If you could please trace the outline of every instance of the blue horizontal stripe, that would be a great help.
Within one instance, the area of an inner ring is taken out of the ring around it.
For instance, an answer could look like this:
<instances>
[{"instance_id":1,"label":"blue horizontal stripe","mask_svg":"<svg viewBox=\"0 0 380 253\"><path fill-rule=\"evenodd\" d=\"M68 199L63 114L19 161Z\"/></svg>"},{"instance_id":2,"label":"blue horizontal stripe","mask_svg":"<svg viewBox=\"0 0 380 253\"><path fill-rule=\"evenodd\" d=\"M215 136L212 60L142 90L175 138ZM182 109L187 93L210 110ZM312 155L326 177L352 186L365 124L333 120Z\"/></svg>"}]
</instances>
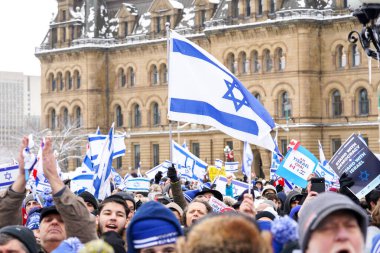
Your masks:
<instances>
[{"instance_id":1,"label":"blue horizontal stripe","mask_svg":"<svg viewBox=\"0 0 380 253\"><path fill-rule=\"evenodd\" d=\"M11 185L14 181L13 179L13 181L2 183L0 183L0 187L7 186Z\"/></svg>"},{"instance_id":2,"label":"blue horizontal stripe","mask_svg":"<svg viewBox=\"0 0 380 253\"><path fill-rule=\"evenodd\" d=\"M239 116L233 114L220 111L211 105L205 102L201 101L189 100L185 99L171 98L170 111L181 113L186 113L190 114L207 116L214 119L223 125L230 128L254 135L258 136L258 131L259 133L257 122L253 120Z\"/></svg>"},{"instance_id":3,"label":"blue horizontal stripe","mask_svg":"<svg viewBox=\"0 0 380 253\"><path fill-rule=\"evenodd\" d=\"M195 156L193 157L187 152L186 152L179 147L180 146L174 145L174 148L179 152L185 156L186 156L186 159L189 158L193 159L195 161L195 165L199 166L197 167L205 168L205 170L207 166L203 163L197 160L200 159ZM194 169L193 167L192 169Z\"/></svg>"},{"instance_id":4,"label":"blue horizontal stripe","mask_svg":"<svg viewBox=\"0 0 380 253\"><path fill-rule=\"evenodd\" d=\"M100 140L105 140L107 136L103 135L105 136L98 136L90 137L88 138L89 142Z\"/></svg>"},{"instance_id":5,"label":"blue horizontal stripe","mask_svg":"<svg viewBox=\"0 0 380 253\"><path fill-rule=\"evenodd\" d=\"M117 152L115 152L114 151L113 156L122 155L120 154L125 154L125 151L127 150L124 149Z\"/></svg>"},{"instance_id":6,"label":"blue horizontal stripe","mask_svg":"<svg viewBox=\"0 0 380 253\"><path fill-rule=\"evenodd\" d=\"M127 190L134 191L144 191L148 192L150 190L147 188L137 188L127 187L126 186Z\"/></svg>"},{"instance_id":7,"label":"blue horizontal stripe","mask_svg":"<svg viewBox=\"0 0 380 253\"><path fill-rule=\"evenodd\" d=\"M89 174L84 174L86 175L81 175L77 176L72 179L73 181L80 180L93 180L93 176L95 175Z\"/></svg>"},{"instance_id":8,"label":"blue horizontal stripe","mask_svg":"<svg viewBox=\"0 0 380 253\"><path fill-rule=\"evenodd\" d=\"M18 165L16 165L12 166L3 168L0 168L0 172L11 171L11 170L15 170L19 168Z\"/></svg>"}]
</instances>

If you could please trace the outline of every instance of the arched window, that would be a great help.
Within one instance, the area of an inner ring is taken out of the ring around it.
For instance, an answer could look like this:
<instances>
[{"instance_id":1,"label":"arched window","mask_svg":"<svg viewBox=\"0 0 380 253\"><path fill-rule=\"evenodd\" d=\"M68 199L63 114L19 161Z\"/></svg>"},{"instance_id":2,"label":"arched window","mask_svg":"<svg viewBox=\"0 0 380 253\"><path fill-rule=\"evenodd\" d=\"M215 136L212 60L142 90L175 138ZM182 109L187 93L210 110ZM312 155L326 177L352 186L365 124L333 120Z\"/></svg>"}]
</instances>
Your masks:
<instances>
[{"instance_id":1,"label":"arched window","mask_svg":"<svg viewBox=\"0 0 380 253\"><path fill-rule=\"evenodd\" d=\"M59 89L61 92L64 88L64 84L62 74L60 71L57 75L57 81L59 85Z\"/></svg>"},{"instance_id":2,"label":"arched window","mask_svg":"<svg viewBox=\"0 0 380 253\"><path fill-rule=\"evenodd\" d=\"M268 72L272 71L273 64L272 59L270 55L270 51L267 49L265 50L264 51L264 59L265 67L265 71Z\"/></svg>"},{"instance_id":3,"label":"arched window","mask_svg":"<svg viewBox=\"0 0 380 253\"><path fill-rule=\"evenodd\" d=\"M281 116L287 119L292 115L291 109L291 105L290 100L288 96L288 94L286 91L282 93L280 98L281 100Z\"/></svg>"},{"instance_id":4,"label":"arched window","mask_svg":"<svg viewBox=\"0 0 380 253\"><path fill-rule=\"evenodd\" d=\"M56 127L56 114L55 109L53 109L51 110L50 119L50 125L52 130L54 130Z\"/></svg>"},{"instance_id":5,"label":"arched window","mask_svg":"<svg viewBox=\"0 0 380 253\"><path fill-rule=\"evenodd\" d=\"M124 72L124 69L120 68L118 74L119 72L118 76L119 82L120 87L125 87L126 83L126 76Z\"/></svg>"},{"instance_id":6,"label":"arched window","mask_svg":"<svg viewBox=\"0 0 380 253\"><path fill-rule=\"evenodd\" d=\"M278 48L276 49L275 58L275 65L277 70L280 71L284 70L285 68L285 59L282 48Z\"/></svg>"},{"instance_id":7,"label":"arched window","mask_svg":"<svg viewBox=\"0 0 380 253\"><path fill-rule=\"evenodd\" d=\"M67 71L65 76L65 80L67 87L67 89L71 90L72 88L72 77L70 72L68 71Z\"/></svg>"},{"instance_id":8,"label":"arched window","mask_svg":"<svg viewBox=\"0 0 380 253\"><path fill-rule=\"evenodd\" d=\"M138 104L137 103L134 107L134 126L136 127L140 127L141 125L141 115L140 108Z\"/></svg>"},{"instance_id":9,"label":"arched window","mask_svg":"<svg viewBox=\"0 0 380 253\"><path fill-rule=\"evenodd\" d=\"M342 112L342 104L340 92L338 90L334 90L332 94L332 114L334 117L341 116Z\"/></svg>"},{"instance_id":10,"label":"arched window","mask_svg":"<svg viewBox=\"0 0 380 253\"><path fill-rule=\"evenodd\" d=\"M64 108L63 113L63 125L66 129L69 125L69 120L68 109L66 108Z\"/></svg>"},{"instance_id":11,"label":"arched window","mask_svg":"<svg viewBox=\"0 0 380 253\"><path fill-rule=\"evenodd\" d=\"M74 71L74 75L75 85L76 89L80 89L81 83L81 78L80 74L78 70L76 70Z\"/></svg>"},{"instance_id":12,"label":"arched window","mask_svg":"<svg viewBox=\"0 0 380 253\"><path fill-rule=\"evenodd\" d=\"M80 107L76 107L75 112L75 119L76 125L77 127L81 127L82 125L82 120L81 109Z\"/></svg>"},{"instance_id":13,"label":"arched window","mask_svg":"<svg viewBox=\"0 0 380 253\"><path fill-rule=\"evenodd\" d=\"M252 67L252 72L254 73L258 73L260 69L260 66L258 52L255 50L254 50L251 55Z\"/></svg>"},{"instance_id":14,"label":"arched window","mask_svg":"<svg viewBox=\"0 0 380 253\"><path fill-rule=\"evenodd\" d=\"M227 66L229 70L233 73L235 73L235 58L233 53L229 53L227 57Z\"/></svg>"},{"instance_id":15,"label":"arched window","mask_svg":"<svg viewBox=\"0 0 380 253\"><path fill-rule=\"evenodd\" d=\"M155 126L159 125L160 123L160 115L158 103L153 103L152 108L153 124Z\"/></svg>"},{"instance_id":16,"label":"arched window","mask_svg":"<svg viewBox=\"0 0 380 253\"><path fill-rule=\"evenodd\" d=\"M259 93L255 93L253 94L256 99L261 103L262 103L261 99L261 95Z\"/></svg>"},{"instance_id":17,"label":"arched window","mask_svg":"<svg viewBox=\"0 0 380 253\"><path fill-rule=\"evenodd\" d=\"M123 118L121 106L117 105L119 106L116 106L115 110L116 122L116 127L120 127L123 126Z\"/></svg>"},{"instance_id":18,"label":"arched window","mask_svg":"<svg viewBox=\"0 0 380 253\"><path fill-rule=\"evenodd\" d=\"M343 68L346 66L346 55L344 51L344 49L342 45L338 45L337 48L337 64L338 68L342 69Z\"/></svg>"},{"instance_id":19,"label":"arched window","mask_svg":"<svg viewBox=\"0 0 380 253\"><path fill-rule=\"evenodd\" d=\"M360 61L361 61L359 50L357 45L356 44L352 44L351 51L351 56L352 66L355 67L360 65Z\"/></svg>"},{"instance_id":20,"label":"arched window","mask_svg":"<svg viewBox=\"0 0 380 253\"><path fill-rule=\"evenodd\" d=\"M135 73L133 68L131 67L129 67L127 71L128 81L129 86L132 87L135 85Z\"/></svg>"},{"instance_id":21,"label":"arched window","mask_svg":"<svg viewBox=\"0 0 380 253\"><path fill-rule=\"evenodd\" d=\"M362 88L359 92L358 97L359 95L359 100L358 98L359 104L359 114L362 115L368 115L369 113L369 105L368 94L366 89Z\"/></svg>"},{"instance_id":22,"label":"arched window","mask_svg":"<svg viewBox=\"0 0 380 253\"><path fill-rule=\"evenodd\" d=\"M247 60L246 54L245 52L241 52L239 56L239 65L240 73L242 74L246 74L248 71L249 65L248 67L249 63Z\"/></svg>"},{"instance_id":23,"label":"arched window","mask_svg":"<svg viewBox=\"0 0 380 253\"><path fill-rule=\"evenodd\" d=\"M151 84L153 85L157 85L159 82L159 77L158 70L156 65L153 65L151 68Z\"/></svg>"},{"instance_id":24,"label":"arched window","mask_svg":"<svg viewBox=\"0 0 380 253\"><path fill-rule=\"evenodd\" d=\"M53 74L50 74L50 77L49 77L51 85L51 90L54 91L56 90L56 81Z\"/></svg>"},{"instance_id":25,"label":"arched window","mask_svg":"<svg viewBox=\"0 0 380 253\"><path fill-rule=\"evenodd\" d=\"M160 80L162 80L162 83L165 83L165 85L168 81L168 73L166 64L161 64L160 69Z\"/></svg>"}]
</instances>

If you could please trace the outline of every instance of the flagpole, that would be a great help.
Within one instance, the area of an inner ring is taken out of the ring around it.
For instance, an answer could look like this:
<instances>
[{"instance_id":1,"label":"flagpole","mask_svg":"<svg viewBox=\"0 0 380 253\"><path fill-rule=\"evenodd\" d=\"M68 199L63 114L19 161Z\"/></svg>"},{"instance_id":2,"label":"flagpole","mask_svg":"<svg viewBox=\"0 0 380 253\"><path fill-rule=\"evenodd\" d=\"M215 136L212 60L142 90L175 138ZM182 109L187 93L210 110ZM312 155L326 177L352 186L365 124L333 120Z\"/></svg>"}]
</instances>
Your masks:
<instances>
[{"instance_id":1,"label":"flagpole","mask_svg":"<svg viewBox=\"0 0 380 253\"><path fill-rule=\"evenodd\" d=\"M170 61L170 22L166 22L165 25L166 29L167 41L167 68L170 72L170 65L169 67ZM173 162L172 159L172 124L170 118L169 120L169 148L169 157L171 162ZM168 78L168 91L169 93L170 82L170 78ZM168 107L170 107L170 96L168 96Z\"/></svg>"}]
</instances>

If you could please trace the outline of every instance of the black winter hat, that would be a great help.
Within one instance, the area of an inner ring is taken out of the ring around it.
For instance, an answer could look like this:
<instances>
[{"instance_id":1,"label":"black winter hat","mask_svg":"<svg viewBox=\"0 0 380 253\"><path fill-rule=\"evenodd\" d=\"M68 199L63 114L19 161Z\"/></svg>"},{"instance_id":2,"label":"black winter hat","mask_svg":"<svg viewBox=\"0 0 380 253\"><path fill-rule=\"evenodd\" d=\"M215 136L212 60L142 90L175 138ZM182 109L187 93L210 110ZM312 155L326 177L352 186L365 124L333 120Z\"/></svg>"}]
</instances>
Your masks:
<instances>
[{"instance_id":1,"label":"black winter hat","mask_svg":"<svg viewBox=\"0 0 380 253\"><path fill-rule=\"evenodd\" d=\"M96 211L98 208L98 202L94 196L89 192L85 191L81 193L78 196L83 198L84 201L90 203L94 208Z\"/></svg>"},{"instance_id":2,"label":"black winter hat","mask_svg":"<svg viewBox=\"0 0 380 253\"><path fill-rule=\"evenodd\" d=\"M104 239L104 241L111 245L114 250L115 253L126 253L124 246L125 243L121 236L116 232L114 231L109 231L101 235Z\"/></svg>"},{"instance_id":3,"label":"black winter hat","mask_svg":"<svg viewBox=\"0 0 380 253\"><path fill-rule=\"evenodd\" d=\"M41 212L40 217L40 224L41 222L47 215L52 214L59 214L58 209L57 211L56 206L52 205L54 206L50 206L42 208L40 214Z\"/></svg>"},{"instance_id":4,"label":"black winter hat","mask_svg":"<svg viewBox=\"0 0 380 253\"><path fill-rule=\"evenodd\" d=\"M134 198L133 195L126 192L120 192L116 193L113 195L117 195L122 197L123 199L124 200L128 200L132 202L134 206L135 211L136 209L136 203Z\"/></svg>"},{"instance_id":5,"label":"black winter hat","mask_svg":"<svg viewBox=\"0 0 380 253\"><path fill-rule=\"evenodd\" d=\"M13 237L19 241L28 249L30 253L36 253L38 252L36 239L35 238L33 232L27 228L23 226L15 225L11 225L13 226L7 226L0 229L0 234L6 234Z\"/></svg>"}]
</instances>

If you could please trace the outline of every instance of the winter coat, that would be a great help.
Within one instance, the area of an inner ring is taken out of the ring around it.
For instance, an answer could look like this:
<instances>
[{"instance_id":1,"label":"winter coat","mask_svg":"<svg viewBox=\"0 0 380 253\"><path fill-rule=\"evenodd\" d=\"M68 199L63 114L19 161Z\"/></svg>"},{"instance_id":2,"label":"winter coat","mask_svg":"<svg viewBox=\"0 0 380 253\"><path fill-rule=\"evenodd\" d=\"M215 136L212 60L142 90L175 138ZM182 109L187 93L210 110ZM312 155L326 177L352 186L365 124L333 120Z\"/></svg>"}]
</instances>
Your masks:
<instances>
[{"instance_id":1,"label":"winter coat","mask_svg":"<svg viewBox=\"0 0 380 253\"><path fill-rule=\"evenodd\" d=\"M22 225L22 204L23 200L25 197L25 193L20 193L13 191L10 186L9 188L1 192L0 193L0 228L11 225Z\"/></svg>"}]
</instances>

